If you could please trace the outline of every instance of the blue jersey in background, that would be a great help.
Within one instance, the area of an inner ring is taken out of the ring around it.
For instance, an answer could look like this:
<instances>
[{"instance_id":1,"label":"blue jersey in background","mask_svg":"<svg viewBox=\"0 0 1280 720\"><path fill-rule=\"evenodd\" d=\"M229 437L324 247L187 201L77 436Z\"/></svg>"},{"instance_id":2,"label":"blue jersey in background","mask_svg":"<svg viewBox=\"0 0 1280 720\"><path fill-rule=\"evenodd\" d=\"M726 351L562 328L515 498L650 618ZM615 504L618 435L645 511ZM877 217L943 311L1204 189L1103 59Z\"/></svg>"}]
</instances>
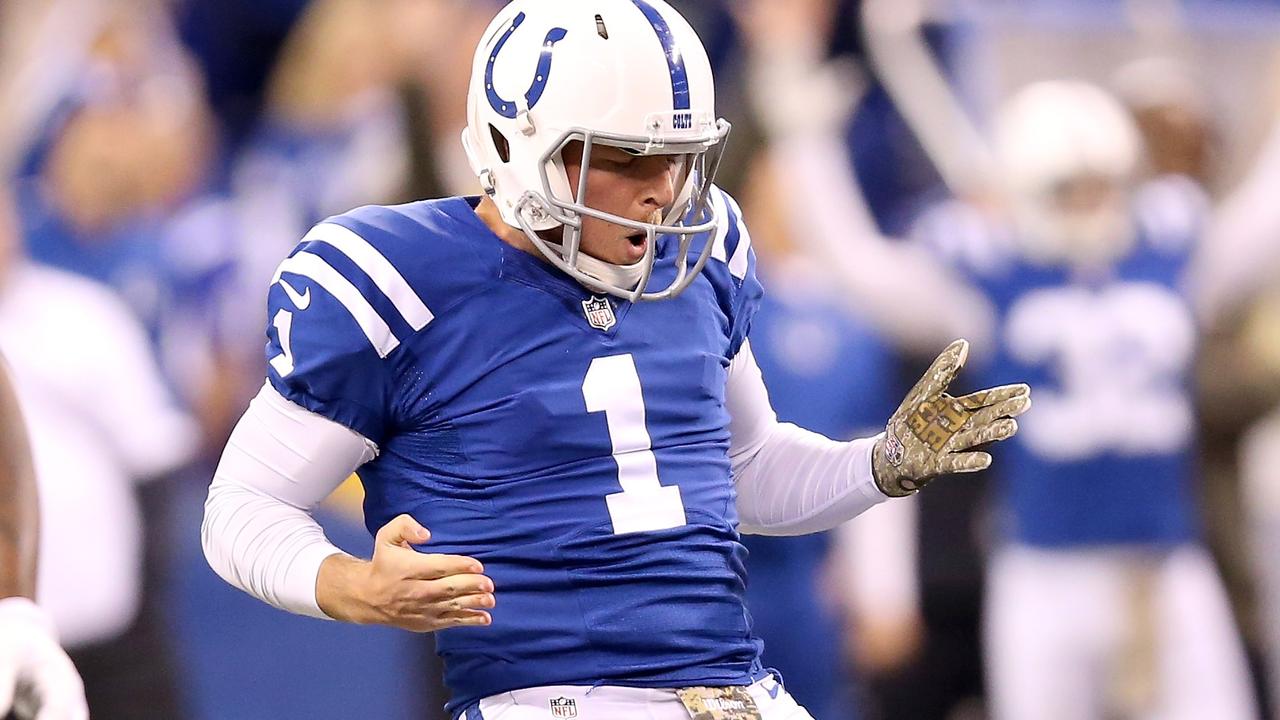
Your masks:
<instances>
[{"instance_id":1,"label":"blue jersey in background","mask_svg":"<svg viewBox=\"0 0 1280 720\"><path fill-rule=\"evenodd\" d=\"M1035 408L1020 420L1021 429L1002 454L998 469L1010 537L1021 542L1046 547L1136 543L1168 545L1197 538L1194 486L1194 411L1190 384L1197 337L1194 319L1183 285L1184 272L1199 229L1201 196L1187 180L1171 178L1148 184L1137 195L1134 208L1135 238L1129 252L1105 269L1083 273L1061 266L1037 266L1020 258L1008 234L973 221L972 211L955 204L926 220L922 231L992 302L998 315L996 353L981 374L983 383L1028 382L1035 390Z\"/></svg>"}]
</instances>

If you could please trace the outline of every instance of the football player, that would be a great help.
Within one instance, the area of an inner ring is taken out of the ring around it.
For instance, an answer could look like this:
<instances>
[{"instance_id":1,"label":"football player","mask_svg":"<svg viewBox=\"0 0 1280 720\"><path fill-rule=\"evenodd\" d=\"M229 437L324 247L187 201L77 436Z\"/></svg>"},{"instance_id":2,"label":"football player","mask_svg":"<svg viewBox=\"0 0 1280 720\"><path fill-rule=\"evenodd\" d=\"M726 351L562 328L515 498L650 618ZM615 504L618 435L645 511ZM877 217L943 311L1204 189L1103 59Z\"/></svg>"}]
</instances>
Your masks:
<instances>
[{"instance_id":1,"label":"football player","mask_svg":"<svg viewBox=\"0 0 1280 720\"><path fill-rule=\"evenodd\" d=\"M0 360L0 717L7 717L11 711L21 720L83 720L88 718L83 685L74 665L57 642L52 618L32 601L35 595L38 514L35 475L21 415L4 364Z\"/></svg>"},{"instance_id":2,"label":"football player","mask_svg":"<svg viewBox=\"0 0 1280 720\"><path fill-rule=\"evenodd\" d=\"M759 661L759 648L745 611L742 533L789 535L827 530L891 496L911 495L939 474L983 470L992 458L976 446L1010 437L1030 402L1028 386L1015 384L953 398L946 389L968 356L964 340L950 344L893 414L883 435L841 443L776 420L747 339L761 295L750 238L735 200L711 184L730 126L715 115L711 69L703 46L686 21L661 0L600 0L556 3L516 0L499 12L476 50L463 141L484 195L358 209L318 224L279 268L269 291L268 379L232 434L210 489L201 536L210 565L229 582L280 608L317 617L437 632L454 717L809 718ZM366 487L365 517L377 543L371 561L348 556L328 542L308 511L355 470Z\"/></svg>"},{"instance_id":3,"label":"football player","mask_svg":"<svg viewBox=\"0 0 1280 720\"><path fill-rule=\"evenodd\" d=\"M1041 389L1037 413L1027 420L999 470L1002 541L990 562L985 625L992 707L995 718L1108 717L1255 718L1243 653L1221 582L1203 541L1197 509L1191 371L1199 335L1184 279L1207 205L1199 187L1184 175L1162 175L1144 183L1135 182L1142 145L1135 123L1115 98L1097 86L1077 81L1041 81L1017 91L997 114L995 144L1003 181L997 210L954 201L922 218L920 236L990 300L997 333L984 378L1027 377Z\"/></svg>"}]
</instances>

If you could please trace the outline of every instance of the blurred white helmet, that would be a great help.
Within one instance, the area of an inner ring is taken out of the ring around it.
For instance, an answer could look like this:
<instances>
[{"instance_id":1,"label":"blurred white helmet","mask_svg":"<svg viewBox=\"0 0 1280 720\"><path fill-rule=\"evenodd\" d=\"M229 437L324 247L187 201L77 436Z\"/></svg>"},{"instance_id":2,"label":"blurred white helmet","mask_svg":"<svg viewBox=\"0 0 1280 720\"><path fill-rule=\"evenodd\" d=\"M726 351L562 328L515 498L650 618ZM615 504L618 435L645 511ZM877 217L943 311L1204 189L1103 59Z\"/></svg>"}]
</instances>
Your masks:
<instances>
[{"instance_id":1,"label":"blurred white helmet","mask_svg":"<svg viewBox=\"0 0 1280 720\"><path fill-rule=\"evenodd\" d=\"M1047 263L1104 264L1123 254L1132 242L1133 232L1128 193L1138 160L1140 140L1134 122L1118 101L1099 87L1080 81L1042 81L1026 86L1011 97L998 112L995 140L997 158L1023 250L1034 260Z\"/></svg>"},{"instance_id":2,"label":"blurred white helmet","mask_svg":"<svg viewBox=\"0 0 1280 720\"><path fill-rule=\"evenodd\" d=\"M706 263L712 243L707 242L691 268L687 261L694 237L714 228L717 221L708 194L730 124L715 116L712 71L703 45L687 21L662 0L514 0L490 24L475 54L468 99L468 124L462 140L473 169L507 224L521 229L551 262L587 287L632 300L671 298L686 288ZM684 178L673 204L664 210L661 222L637 222L585 206L587 172L592 147L610 145L638 155L685 155ZM594 217L647 233L645 256L636 266L616 266L579 253L583 216ZM676 277L663 289L647 293L659 234L677 236ZM583 171L574 197L560 152L573 141L583 142ZM537 233L563 227L561 243L548 242Z\"/></svg>"}]
</instances>

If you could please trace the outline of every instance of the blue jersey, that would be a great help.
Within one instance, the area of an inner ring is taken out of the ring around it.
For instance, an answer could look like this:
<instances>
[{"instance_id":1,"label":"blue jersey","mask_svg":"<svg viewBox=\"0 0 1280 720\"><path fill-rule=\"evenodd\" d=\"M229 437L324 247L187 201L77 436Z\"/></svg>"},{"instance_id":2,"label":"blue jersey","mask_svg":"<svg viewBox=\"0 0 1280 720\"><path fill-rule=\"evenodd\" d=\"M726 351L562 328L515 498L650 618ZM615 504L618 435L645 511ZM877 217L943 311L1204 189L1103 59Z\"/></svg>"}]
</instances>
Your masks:
<instances>
[{"instance_id":1,"label":"blue jersey","mask_svg":"<svg viewBox=\"0 0 1280 720\"><path fill-rule=\"evenodd\" d=\"M716 189L718 204L729 212L718 230L694 241L715 243L711 261L692 285L672 301L634 304L594 295L549 264L500 240L474 215L475 199L458 198L355 210L320 224L281 266L269 293L269 382L287 398L378 443L378 458L358 470L366 490L365 517L370 533L404 512L432 530L432 540L421 551L475 556L495 583L497 602L489 627L448 629L437 634L455 712L486 696L512 689L551 684L655 687L746 684L758 677L758 649L744 607L744 570L728 456L729 436L725 396L727 366L744 341L761 294L747 235L733 200ZM655 283L673 280L675 243L660 238Z\"/></svg>"},{"instance_id":2,"label":"blue jersey","mask_svg":"<svg viewBox=\"0 0 1280 720\"><path fill-rule=\"evenodd\" d=\"M1190 385L1197 333L1182 277L1199 228L1200 195L1188 182L1168 179L1146 186L1135 198L1136 238L1130 251L1107 269L1084 275L1062 266L1034 265L1020 258L1011 239L977 220L976 213L954 207L924 222L923 230L988 297L997 314L995 358L979 371L983 383L1027 382L1035 389L1035 406L1020 422L1020 432L1002 451L997 465L1011 537L1024 543L1049 547L1126 543L1175 544L1197 537L1194 486L1194 411Z\"/></svg>"}]
</instances>

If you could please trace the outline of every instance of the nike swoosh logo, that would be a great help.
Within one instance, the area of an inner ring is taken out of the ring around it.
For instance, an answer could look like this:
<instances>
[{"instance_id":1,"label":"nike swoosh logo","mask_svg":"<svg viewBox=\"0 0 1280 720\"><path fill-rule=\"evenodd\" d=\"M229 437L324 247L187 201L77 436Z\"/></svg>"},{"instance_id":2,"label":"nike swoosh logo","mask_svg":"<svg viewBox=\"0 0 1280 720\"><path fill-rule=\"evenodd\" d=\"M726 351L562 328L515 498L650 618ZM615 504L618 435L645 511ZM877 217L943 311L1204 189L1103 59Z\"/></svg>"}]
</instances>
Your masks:
<instances>
[{"instance_id":1,"label":"nike swoosh logo","mask_svg":"<svg viewBox=\"0 0 1280 720\"><path fill-rule=\"evenodd\" d=\"M311 302L311 290L309 286L304 293L300 293L285 280L282 277L279 281L291 301L300 311L308 308Z\"/></svg>"}]
</instances>

